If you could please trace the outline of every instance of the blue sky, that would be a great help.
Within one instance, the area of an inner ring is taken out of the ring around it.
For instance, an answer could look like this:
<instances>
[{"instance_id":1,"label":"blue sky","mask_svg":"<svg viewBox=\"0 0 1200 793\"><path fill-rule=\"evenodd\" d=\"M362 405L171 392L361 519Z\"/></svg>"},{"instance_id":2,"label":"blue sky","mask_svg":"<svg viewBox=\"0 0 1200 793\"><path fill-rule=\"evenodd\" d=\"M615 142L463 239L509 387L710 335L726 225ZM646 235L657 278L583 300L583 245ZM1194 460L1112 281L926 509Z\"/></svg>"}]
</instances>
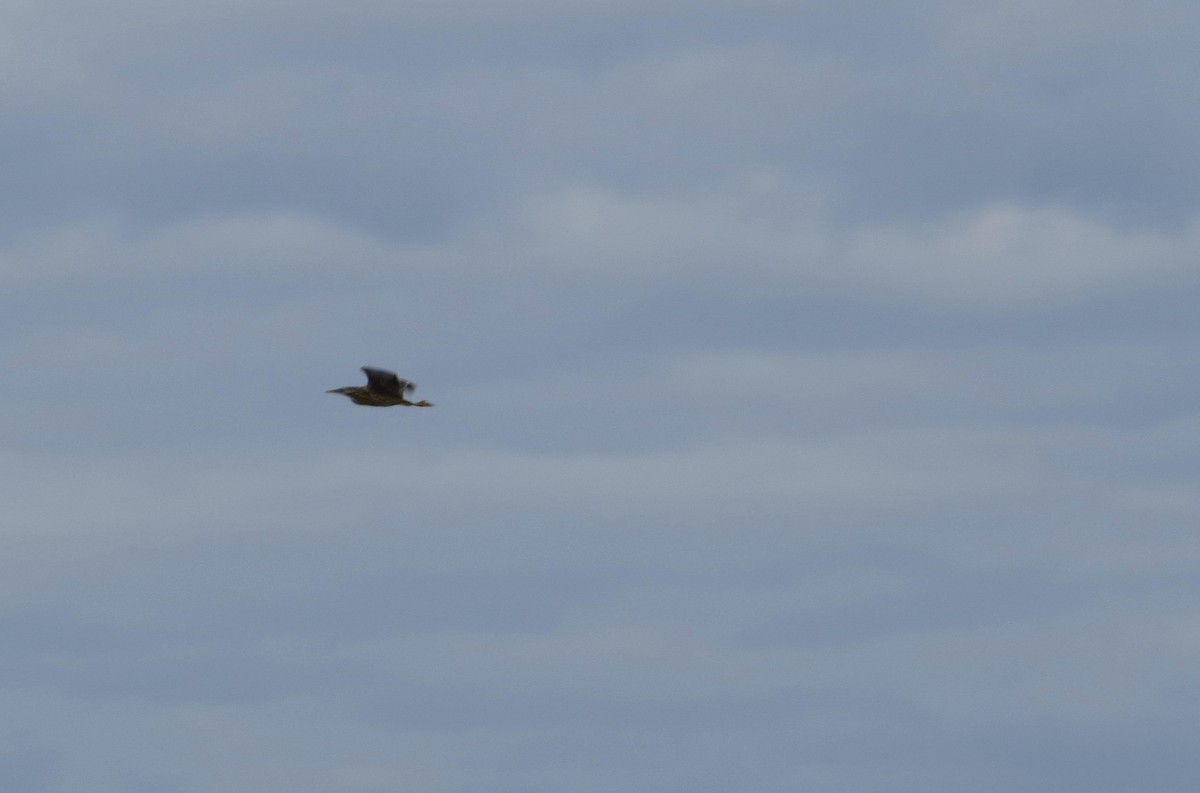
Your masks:
<instances>
[{"instance_id":1,"label":"blue sky","mask_svg":"<svg viewBox=\"0 0 1200 793\"><path fill-rule=\"evenodd\" d=\"M506 0L149 3L15 0L0 10L0 365L0 636L0 784L16 793L573 793L1190 791L1200 770L1190 739L1200 701L1198 335L1200 10L1185 2L662 2ZM390 367L416 382L434 410L365 409L324 391L360 382L359 365Z\"/></svg>"}]
</instances>

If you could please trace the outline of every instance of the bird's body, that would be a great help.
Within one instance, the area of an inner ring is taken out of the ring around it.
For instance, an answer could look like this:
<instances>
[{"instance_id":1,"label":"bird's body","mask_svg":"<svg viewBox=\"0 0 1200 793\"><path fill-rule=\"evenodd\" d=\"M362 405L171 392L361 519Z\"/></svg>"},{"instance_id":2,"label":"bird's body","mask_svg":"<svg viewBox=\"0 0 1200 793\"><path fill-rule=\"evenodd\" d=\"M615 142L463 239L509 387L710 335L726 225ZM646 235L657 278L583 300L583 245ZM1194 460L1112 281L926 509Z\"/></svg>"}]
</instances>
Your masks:
<instances>
[{"instance_id":1,"label":"bird's body","mask_svg":"<svg viewBox=\"0 0 1200 793\"><path fill-rule=\"evenodd\" d=\"M412 402L405 397L406 393L415 390L415 384L401 378L392 371L369 367L362 367L362 371L367 375L368 381L366 387L344 387L333 389L326 393L344 394L356 404L370 406L398 406L432 407L432 403L426 401Z\"/></svg>"}]
</instances>

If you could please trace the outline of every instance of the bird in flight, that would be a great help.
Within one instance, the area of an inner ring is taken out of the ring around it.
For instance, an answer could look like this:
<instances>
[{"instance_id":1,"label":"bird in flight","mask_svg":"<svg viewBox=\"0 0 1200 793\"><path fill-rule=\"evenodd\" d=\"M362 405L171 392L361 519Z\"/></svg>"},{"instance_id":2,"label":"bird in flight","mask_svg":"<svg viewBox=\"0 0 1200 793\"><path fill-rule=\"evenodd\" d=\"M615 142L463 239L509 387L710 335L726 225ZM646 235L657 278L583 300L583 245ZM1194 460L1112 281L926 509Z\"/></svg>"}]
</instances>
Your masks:
<instances>
[{"instance_id":1,"label":"bird in flight","mask_svg":"<svg viewBox=\"0 0 1200 793\"><path fill-rule=\"evenodd\" d=\"M405 394L416 389L415 384L400 378L392 371L363 366L362 371L366 374L368 382L365 387L350 386L333 389L326 392L343 394L359 405L376 406L394 406L399 405L421 407L433 407L432 403L425 401L413 402L406 399Z\"/></svg>"}]
</instances>

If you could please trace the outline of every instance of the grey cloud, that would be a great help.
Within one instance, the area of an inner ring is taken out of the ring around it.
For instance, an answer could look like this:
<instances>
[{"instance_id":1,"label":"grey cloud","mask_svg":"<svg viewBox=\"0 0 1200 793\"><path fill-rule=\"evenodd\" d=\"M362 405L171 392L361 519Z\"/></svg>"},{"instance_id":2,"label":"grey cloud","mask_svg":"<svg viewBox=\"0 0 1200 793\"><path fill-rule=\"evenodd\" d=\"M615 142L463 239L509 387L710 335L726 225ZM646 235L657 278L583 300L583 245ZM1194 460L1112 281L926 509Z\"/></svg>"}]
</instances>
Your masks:
<instances>
[{"instance_id":1,"label":"grey cloud","mask_svg":"<svg viewBox=\"0 0 1200 793\"><path fill-rule=\"evenodd\" d=\"M277 4L10 3L1 27L6 188L0 201L0 603L1 783L14 791L672 791L1189 790L1198 770L1187 745L1196 563L1196 229L1192 6L1179 3L862 4L529 2ZM436 410L360 409L324 390L358 381L362 363L396 368Z\"/></svg>"},{"instance_id":2,"label":"grey cloud","mask_svg":"<svg viewBox=\"0 0 1200 793\"><path fill-rule=\"evenodd\" d=\"M1161 70L1192 74L1171 48L1161 50L1143 12L1081 13L1071 4L1040 12L1017 6L992 15L930 4L909 13L917 23L887 13L887 28L818 6L792 10L762 3L725 39L712 33L737 14L716 4L695 11L665 6L637 24L680 14L691 32L629 48L631 17L585 5L557 11L536 6L506 6L499 25L494 4L454 6L451 21L431 22L420 8L396 11L366 4L361 14L304 7L287 13L268 5L194 20L144 8L142 28L89 19L30 22L36 40L51 41L56 25L80 26L62 60L26 55L46 81L16 99L22 119L7 134L20 201L8 202L11 219L51 210L64 218L113 213L138 225L217 209L314 211L408 238L439 237L498 202L510 187L583 182L625 189L693 189L767 167L828 193L845 217L912 217L998 201L1064 204L1148 223L1185 222L1196 211L1185 156L1191 118L1156 87ZM1080 89L1077 75L1111 63L1105 41L1120 39L1128 56L1105 89ZM1044 16L1087 18L1083 30L1057 38L1036 34ZM589 50L590 36L607 56L591 69L569 68L562 59ZM1179 28L1191 12L1165 4L1152 18ZM154 79L173 72L186 77L182 84L155 85ZM196 61L170 66L172 54L191 51ZM542 53L540 60L512 59L529 51Z\"/></svg>"}]
</instances>

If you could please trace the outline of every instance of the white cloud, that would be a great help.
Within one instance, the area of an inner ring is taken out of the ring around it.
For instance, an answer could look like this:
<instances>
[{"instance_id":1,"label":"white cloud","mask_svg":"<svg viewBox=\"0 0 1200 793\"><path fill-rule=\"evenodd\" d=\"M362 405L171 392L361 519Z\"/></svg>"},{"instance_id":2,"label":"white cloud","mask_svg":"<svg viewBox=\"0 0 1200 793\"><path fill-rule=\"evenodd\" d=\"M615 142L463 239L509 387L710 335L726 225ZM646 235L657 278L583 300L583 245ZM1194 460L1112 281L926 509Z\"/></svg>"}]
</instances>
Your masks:
<instances>
[{"instance_id":1,"label":"white cloud","mask_svg":"<svg viewBox=\"0 0 1200 793\"><path fill-rule=\"evenodd\" d=\"M1149 283L1190 282L1192 262L1200 251L1200 223L1194 221L1179 233L1120 229L1062 208L1035 209L1002 206L967 212L912 226L888 225L854 229L842 254L847 271L875 288L913 296L932 303L976 306L987 309L1076 302L1121 289L1137 289Z\"/></svg>"},{"instance_id":2,"label":"white cloud","mask_svg":"<svg viewBox=\"0 0 1200 793\"><path fill-rule=\"evenodd\" d=\"M866 223L845 227L833 223L816 202L783 188L776 180L757 178L723 191L691 196L638 195L597 188L579 188L525 197L507 214L467 228L462 234L430 246L393 243L320 217L281 213L198 218L135 234L122 232L112 223L90 223L29 236L3 253L1 275L11 290L38 284L62 287L194 276L239 280L333 278L343 280L409 271L425 280L480 279L503 291L506 281L538 276L545 300L572 290L657 290L665 283L687 283L688 289L753 299L812 291L897 299L923 305L992 311L1072 305L1112 295L1193 283L1192 263L1200 254L1200 220L1175 232L1121 228L1066 209L993 206L910 223Z\"/></svg>"},{"instance_id":3,"label":"white cloud","mask_svg":"<svg viewBox=\"0 0 1200 793\"><path fill-rule=\"evenodd\" d=\"M818 200L791 191L770 178L756 178L722 191L692 196L620 194L606 189L574 189L527 198L502 224L475 231L464 245L479 251L502 251L518 271L532 269L561 281L602 282L628 289L651 289L667 279L690 287L752 297L779 296L781 290L800 290L906 300L915 304L992 311L1071 305L1110 295L1170 285L1190 285L1193 280L1191 264L1200 254L1200 220L1177 231L1125 228L1064 208L997 205L907 222L862 223L848 226L832 221Z\"/></svg>"},{"instance_id":4,"label":"white cloud","mask_svg":"<svg viewBox=\"0 0 1200 793\"><path fill-rule=\"evenodd\" d=\"M100 221L28 234L20 242L10 245L0 259L0 275L9 291L26 288L71 290L110 287L119 282L127 287L198 277L225 278L235 282L318 274L351 276L395 262L396 251L363 234L317 218L279 213L197 218L144 231L123 230L117 223Z\"/></svg>"}]
</instances>

